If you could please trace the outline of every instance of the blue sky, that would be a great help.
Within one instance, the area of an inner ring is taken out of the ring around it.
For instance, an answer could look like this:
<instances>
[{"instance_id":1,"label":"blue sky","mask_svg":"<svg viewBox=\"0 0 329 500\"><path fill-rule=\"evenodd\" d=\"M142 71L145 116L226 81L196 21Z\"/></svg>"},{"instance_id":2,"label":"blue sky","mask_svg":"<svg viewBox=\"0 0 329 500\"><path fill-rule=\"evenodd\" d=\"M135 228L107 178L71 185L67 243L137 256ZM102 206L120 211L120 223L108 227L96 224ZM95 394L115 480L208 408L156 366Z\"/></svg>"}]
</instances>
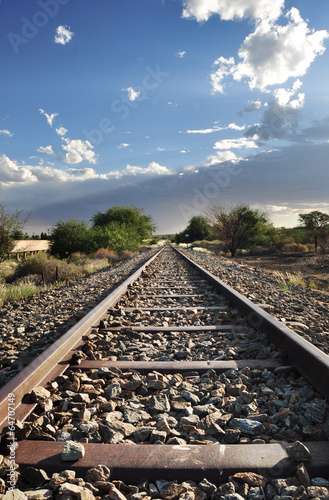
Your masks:
<instances>
[{"instance_id":1,"label":"blue sky","mask_svg":"<svg viewBox=\"0 0 329 500\"><path fill-rule=\"evenodd\" d=\"M52 227L57 220L75 217L88 221L96 211L104 211L114 204L139 206L154 217L159 233L181 231L192 216L206 211L213 204L246 203L266 211L276 225L294 226L300 213L318 210L329 212L328 188L329 184L329 62L328 57L329 4L322 0L187 0L0 0L1 47L0 168L0 201L11 209L24 209L32 213L28 229L37 233Z\"/></svg>"}]
</instances>

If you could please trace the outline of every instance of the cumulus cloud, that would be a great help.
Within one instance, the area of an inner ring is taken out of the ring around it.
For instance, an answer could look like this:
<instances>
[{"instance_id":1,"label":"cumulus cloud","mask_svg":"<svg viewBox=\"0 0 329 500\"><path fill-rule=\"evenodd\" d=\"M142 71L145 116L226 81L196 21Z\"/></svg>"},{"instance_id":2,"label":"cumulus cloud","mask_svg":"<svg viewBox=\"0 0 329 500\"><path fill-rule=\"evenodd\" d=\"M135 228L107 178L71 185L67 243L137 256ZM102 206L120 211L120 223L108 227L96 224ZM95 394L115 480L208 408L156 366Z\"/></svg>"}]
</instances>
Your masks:
<instances>
[{"instance_id":1,"label":"cumulus cloud","mask_svg":"<svg viewBox=\"0 0 329 500\"><path fill-rule=\"evenodd\" d=\"M207 21L212 15L217 14L224 20L236 20L246 18L252 18L257 20L262 19L269 19L276 20L280 15L284 4L284 0L199 0L183 0L183 7L182 18L195 18L198 22Z\"/></svg>"},{"instance_id":2,"label":"cumulus cloud","mask_svg":"<svg viewBox=\"0 0 329 500\"><path fill-rule=\"evenodd\" d=\"M287 24L283 26L266 21L259 23L254 32L247 36L239 50L239 57L243 60L236 64L233 58L226 59L221 57L214 62L218 69L210 75L213 92L223 93L223 79L229 75L238 81L247 78L251 89L257 88L264 91L270 86L285 83L289 78L303 76L317 55L321 55L325 50L323 43L329 34L325 29L317 31L310 29L305 21L301 17L297 8L293 8L286 14Z\"/></svg>"},{"instance_id":3,"label":"cumulus cloud","mask_svg":"<svg viewBox=\"0 0 329 500\"><path fill-rule=\"evenodd\" d=\"M24 165L20 166L5 155L0 156L0 185L5 186L18 183L32 183L37 182L37 177L31 172L30 167Z\"/></svg>"},{"instance_id":4,"label":"cumulus cloud","mask_svg":"<svg viewBox=\"0 0 329 500\"><path fill-rule=\"evenodd\" d=\"M128 99L133 102L134 101L140 96L141 92L139 91L135 91L132 86L127 88L122 90L127 92L128 94Z\"/></svg>"},{"instance_id":5,"label":"cumulus cloud","mask_svg":"<svg viewBox=\"0 0 329 500\"><path fill-rule=\"evenodd\" d=\"M4 129L2 130L0 130L0 135L5 135L9 137L13 137L11 136L15 135L8 130Z\"/></svg>"},{"instance_id":6,"label":"cumulus cloud","mask_svg":"<svg viewBox=\"0 0 329 500\"><path fill-rule=\"evenodd\" d=\"M292 134L296 134L298 127L298 120L304 105L305 97L304 93L297 93L301 85L301 80L296 80L292 89L279 88L274 90L274 99L265 104L265 110L261 117L260 124L252 126L244 132L244 137L258 139L265 141L272 139L281 139L289 137Z\"/></svg>"},{"instance_id":7,"label":"cumulus cloud","mask_svg":"<svg viewBox=\"0 0 329 500\"><path fill-rule=\"evenodd\" d=\"M204 164L206 167L217 164L228 162L232 162L236 163L243 159L238 157L237 157L235 153L229 150L224 150L226 151L219 151L214 155L209 156L206 160Z\"/></svg>"},{"instance_id":8,"label":"cumulus cloud","mask_svg":"<svg viewBox=\"0 0 329 500\"><path fill-rule=\"evenodd\" d=\"M60 136L64 136L68 131L67 129L63 127L58 127L60 128L56 128L56 133Z\"/></svg>"},{"instance_id":9,"label":"cumulus cloud","mask_svg":"<svg viewBox=\"0 0 329 500\"><path fill-rule=\"evenodd\" d=\"M212 86L213 93L217 92L222 93L224 92L224 87L222 83L225 77L229 75L234 73L236 67L234 58L232 56L228 59L221 56L214 62L214 66L218 68L214 73L210 74L210 78Z\"/></svg>"},{"instance_id":10,"label":"cumulus cloud","mask_svg":"<svg viewBox=\"0 0 329 500\"><path fill-rule=\"evenodd\" d=\"M175 175L175 172L170 170L166 167L154 162L149 163L148 167L133 166L128 164L122 171L118 170L100 174L90 167L80 169L72 167L64 170L50 166L45 166L41 164L35 166L31 165L20 165L5 155L0 156L0 186L10 186L20 184L28 184L42 182L54 182L58 183L79 182L96 179L104 180L119 179L129 176L152 176Z\"/></svg>"},{"instance_id":11,"label":"cumulus cloud","mask_svg":"<svg viewBox=\"0 0 329 500\"><path fill-rule=\"evenodd\" d=\"M55 36L54 41L56 43L64 45L70 42L74 34L74 33L70 31L70 27L62 25L61 25L57 27Z\"/></svg>"},{"instance_id":12,"label":"cumulus cloud","mask_svg":"<svg viewBox=\"0 0 329 500\"><path fill-rule=\"evenodd\" d=\"M128 164L123 172L123 175L135 175L139 174L144 175L174 175L175 173L166 167L161 165L156 162L152 161L154 162L149 163L148 167L145 168L137 166L133 166Z\"/></svg>"},{"instance_id":13,"label":"cumulus cloud","mask_svg":"<svg viewBox=\"0 0 329 500\"><path fill-rule=\"evenodd\" d=\"M38 152L45 153L49 155L53 155L54 153L54 152L51 145L49 145L45 147L39 147L37 150Z\"/></svg>"},{"instance_id":14,"label":"cumulus cloud","mask_svg":"<svg viewBox=\"0 0 329 500\"><path fill-rule=\"evenodd\" d=\"M183 58L186 53L186 51L178 51L177 53L176 51L176 56L180 58Z\"/></svg>"},{"instance_id":15,"label":"cumulus cloud","mask_svg":"<svg viewBox=\"0 0 329 500\"><path fill-rule=\"evenodd\" d=\"M58 113L48 114L42 109L40 108L39 110L41 114L43 114L46 118L48 123L52 128L53 122L55 117L58 116Z\"/></svg>"},{"instance_id":16,"label":"cumulus cloud","mask_svg":"<svg viewBox=\"0 0 329 500\"><path fill-rule=\"evenodd\" d=\"M120 149L126 148L130 146L129 145L128 143L122 143L117 147Z\"/></svg>"},{"instance_id":17,"label":"cumulus cloud","mask_svg":"<svg viewBox=\"0 0 329 500\"><path fill-rule=\"evenodd\" d=\"M65 143L62 147L64 151L68 151L62 160L66 163L75 164L79 163L86 159L89 163L96 164L96 156L94 151L92 150L94 147L88 140L84 141L80 140L71 140L66 138L62 138Z\"/></svg>"}]
</instances>

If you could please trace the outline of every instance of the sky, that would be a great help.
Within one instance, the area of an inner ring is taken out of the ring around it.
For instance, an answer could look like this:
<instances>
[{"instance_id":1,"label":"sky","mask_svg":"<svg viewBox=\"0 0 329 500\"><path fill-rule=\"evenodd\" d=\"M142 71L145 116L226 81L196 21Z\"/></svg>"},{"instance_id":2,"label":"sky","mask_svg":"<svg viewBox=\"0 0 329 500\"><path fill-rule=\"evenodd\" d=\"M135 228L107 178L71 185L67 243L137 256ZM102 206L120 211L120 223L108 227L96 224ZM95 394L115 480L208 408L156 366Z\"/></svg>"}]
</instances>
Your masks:
<instances>
[{"instance_id":1,"label":"sky","mask_svg":"<svg viewBox=\"0 0 329 500\"><path fill-rule=\"evenodd\" d=\"M152 215L160 234L177 232L185 228L192 216L206 213L213 204L246 204L267 212L276 226L291 227L298 224L298 214L317 210L329 212L329 3L324 0L165 0L0 0L0 201L10 210L20 209L32 215L26 228L31 234L50 230L58 220L80 219L89 221L96 212L103 212L114 205L135 205Z\"/></svg>"}]
</instances>

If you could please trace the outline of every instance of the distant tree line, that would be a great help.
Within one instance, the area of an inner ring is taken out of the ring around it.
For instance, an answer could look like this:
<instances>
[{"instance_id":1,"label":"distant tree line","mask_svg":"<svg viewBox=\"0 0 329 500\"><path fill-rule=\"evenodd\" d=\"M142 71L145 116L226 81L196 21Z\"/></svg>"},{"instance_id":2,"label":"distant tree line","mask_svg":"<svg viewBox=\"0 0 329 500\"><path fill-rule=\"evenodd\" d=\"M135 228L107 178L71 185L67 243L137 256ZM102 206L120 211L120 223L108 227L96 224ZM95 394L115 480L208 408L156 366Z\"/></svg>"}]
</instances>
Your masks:
<instances>
[{"instance_id":1,"label":"distant tree line","mask_svg":"<svg viewBox=\"0 0 329 500\"><path fill-rule=\"evenodd\" d=\"M233 258L241 248L248 250L258 247L272 249L276 251L289 251L293 252L297 249L308 250L308 246L314 245L314 252L318 253L318 247L323 255L329 250L329 215L319 211L315 211L299 215L299 226L292 228L274 227L269 218L268 214L252 208L247 205L228 206L220 205L214 205L203 215L195 216L191 218L186 228L174 237L175 243L191 243L201 240L213 240L217 239L222 242L224 251L229 251Z\"/></svg>"}]
</instances>

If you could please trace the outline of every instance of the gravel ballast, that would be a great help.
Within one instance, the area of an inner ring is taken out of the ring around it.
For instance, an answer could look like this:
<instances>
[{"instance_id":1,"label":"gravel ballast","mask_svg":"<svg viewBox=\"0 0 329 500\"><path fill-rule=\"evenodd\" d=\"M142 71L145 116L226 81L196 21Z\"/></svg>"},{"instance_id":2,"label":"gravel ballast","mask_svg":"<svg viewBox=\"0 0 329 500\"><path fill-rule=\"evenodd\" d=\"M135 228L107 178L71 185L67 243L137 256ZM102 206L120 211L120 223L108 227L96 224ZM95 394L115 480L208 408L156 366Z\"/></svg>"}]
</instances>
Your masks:
<instances>
[{"instance_id":1,"label":"gravel ballast","mask_svg":"<svg viewBox=\"0 0 329 500\"><path fill-rule=\"evenodd\" d=\"M0 316L0 387L20 371L51 344L56 340L107 296L120 282L126 278L149 258L153 255L154 250L149 250L114 266L94 273L85 278L78 280L58 289L43 292L31 297L13 302L6 303L1 307Z\"/></svg>"},{"instance_id":2,"label":"gravel ballast","mask_svg":"<svg viewBox=\"0 0 329 500\"><path fill-rule=\"evenodd\" d=\"M181 251L197 263L255 303L272 305L270 313L280 321L288 321L298 322L305 326L292 326L295 331L320 349L329 355L329 294L298 285L294 286L289 292L283 291L276 280L261 270L249 269L234 262L225 260L210 254L204 254L200 252L188 250Z\"/></svg>"}]
</instances>

